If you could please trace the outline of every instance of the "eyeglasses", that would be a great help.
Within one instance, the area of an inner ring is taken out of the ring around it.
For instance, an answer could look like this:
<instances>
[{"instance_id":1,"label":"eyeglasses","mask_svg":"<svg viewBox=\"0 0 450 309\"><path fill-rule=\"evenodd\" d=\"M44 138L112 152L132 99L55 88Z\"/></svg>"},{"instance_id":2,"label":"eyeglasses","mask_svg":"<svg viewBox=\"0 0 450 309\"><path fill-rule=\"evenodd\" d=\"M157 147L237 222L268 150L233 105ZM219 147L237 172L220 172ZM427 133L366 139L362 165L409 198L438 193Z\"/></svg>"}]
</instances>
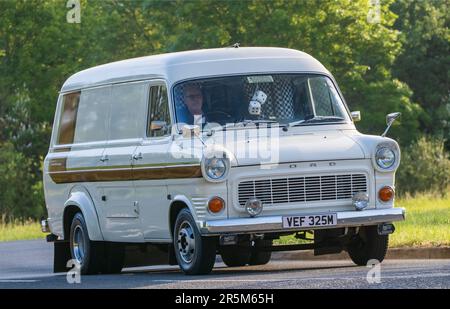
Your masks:
<instances>
[{"instance_id":1,"label":"eyeglasses","mask_svg":"<svg viewBox=\"0 0 450 309\"><path fill-rule=\"evenodd\" d=\"M195 95L188 95L184 97L187 99L192 100L201 99L202 97L202 95L201 94L197 94Z\"/></svg>"}]
</instances>

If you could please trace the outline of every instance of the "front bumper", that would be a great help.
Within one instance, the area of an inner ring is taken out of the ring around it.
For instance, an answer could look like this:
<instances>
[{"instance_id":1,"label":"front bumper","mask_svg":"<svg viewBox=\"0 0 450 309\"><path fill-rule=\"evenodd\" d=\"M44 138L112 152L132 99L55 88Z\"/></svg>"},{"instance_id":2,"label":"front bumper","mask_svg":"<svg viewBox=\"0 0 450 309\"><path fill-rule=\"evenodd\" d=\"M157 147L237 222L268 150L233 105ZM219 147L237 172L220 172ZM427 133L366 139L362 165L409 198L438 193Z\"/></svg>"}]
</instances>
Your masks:
<instances>
[{"instance_id":1,"label":"front bumper","mask_svg":"<svg viewBox=\"0 0 450 309\"><path fill-rule=\"evenodd\" d=\"M379 209L359 211L351 211L337 212L337 226L294 228L292 229L283 228L282 223L282 216L273 216L249 218L226 219L220 220L214 220L203 222L201 229L201 233L211 235L229 233L252 233L275 232L284 232L304 230L337 228L365 226L396 221L401 221L405 220L405 208L391 208L389 209Z\"/></svg>"}]
</instances>

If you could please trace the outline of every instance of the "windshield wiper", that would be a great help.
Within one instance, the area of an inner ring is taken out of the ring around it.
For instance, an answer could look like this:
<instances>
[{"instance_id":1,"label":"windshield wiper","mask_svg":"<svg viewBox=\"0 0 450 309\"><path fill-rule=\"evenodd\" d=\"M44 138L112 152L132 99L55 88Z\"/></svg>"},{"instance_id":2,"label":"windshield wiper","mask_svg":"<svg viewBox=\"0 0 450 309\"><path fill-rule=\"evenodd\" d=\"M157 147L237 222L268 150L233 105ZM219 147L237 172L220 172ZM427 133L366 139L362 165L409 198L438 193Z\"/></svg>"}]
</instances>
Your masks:
<instances>
[{"instance_id":1,"label":"windshield wiper","mask_svg":"<svg viewBox=\"0 0 450 309\"><path fill-rule=\"evenodd\" d=\"M253 124L270 123L277 123L277 121L271 120L257 120L247 119L249 120L245 120L241 122L244 123L244 127L245 126L249 124Z\"/></svg>"},{"instance_id":2,"label":"windshield wiper","mask_svg":"<svg viewBox=\"0 0 450 309\"><path fill-rule=\"evenodd\" d=\"M346 120L344 118L336 116L315 116L315 117L307 119L305 119L289 123L286 127L290 127L304 124L320 122L327 122L342 121Z\"/></svg>"},{"instance_id":3,"label":"windshield wiper","mask_svg":"<svg viewBox=\"0 0 450 309\"><path fill-rule=\"evenodd\" d=\"M272 123L277 123L277 121L271 120L255 120L247 119L245 120L226 124L220 127L220 129L224 130L228 128L235 128L241 125L245 127L249 124L253 124Z\"/></svg>"}]
</instances>

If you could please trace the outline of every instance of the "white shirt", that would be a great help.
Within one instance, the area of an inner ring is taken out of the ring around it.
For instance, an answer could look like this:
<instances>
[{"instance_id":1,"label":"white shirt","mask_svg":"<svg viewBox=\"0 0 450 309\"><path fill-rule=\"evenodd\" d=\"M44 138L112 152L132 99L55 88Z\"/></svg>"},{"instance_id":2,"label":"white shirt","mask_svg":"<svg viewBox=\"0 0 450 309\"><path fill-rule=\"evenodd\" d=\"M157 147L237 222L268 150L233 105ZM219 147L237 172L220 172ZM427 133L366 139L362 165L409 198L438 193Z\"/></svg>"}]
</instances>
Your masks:
<instances>
[{"instance_id":1,"label":"white shirt","mask_svg":"<svg viewBox=\"0 0 450 309\"><path fill-rule=\"evenodd\" d=\"M199 115L193 115L194 119L193 125L201 125L205 123L206 121L205 117L201 114Z\"/></svg>"}]
</instances>

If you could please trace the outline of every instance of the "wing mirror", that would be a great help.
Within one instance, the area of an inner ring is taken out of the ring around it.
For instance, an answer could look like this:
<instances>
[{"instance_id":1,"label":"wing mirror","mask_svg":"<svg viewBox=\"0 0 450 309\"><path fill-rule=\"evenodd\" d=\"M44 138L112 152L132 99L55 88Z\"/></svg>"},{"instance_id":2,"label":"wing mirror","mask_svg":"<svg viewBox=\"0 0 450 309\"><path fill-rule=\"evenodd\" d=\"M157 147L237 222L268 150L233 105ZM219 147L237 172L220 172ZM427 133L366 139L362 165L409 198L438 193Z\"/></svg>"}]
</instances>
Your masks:
<instances>
[{"instance_id":1,"label":"wing mirror","mask_svg":"<svg viewBox=\"0 0 450 309\"><path fill-rule=\"evenodd\" d=\"M395 113L391 113L386 116L386 121L387 127L386 129L381 136L384 137L385 137L388 131L393 123L401 114L400 112L393 112Z\"/></svg>"},{"instance_id":2,"label":"wing mirror","mask_svg":"<svg viewBox=\"0 0 450 309\"><path fill-rule=\"evenodd\" d=\"M352 110L351 115L353 122L357 122L361 120L361 112L359 111L353 111Z\"/></svg>"},{"instance_id":3,"label":"wing mirror","mask_svg":"<svg viewBox=\"0 0 450 309\"><path fill-rule=\"evenodd\" d=\"M166 130L167 128L167 122L165 121L160 121L156 120L151 122L150 129L153 131Z\"/></svg>"}]
</instances>

